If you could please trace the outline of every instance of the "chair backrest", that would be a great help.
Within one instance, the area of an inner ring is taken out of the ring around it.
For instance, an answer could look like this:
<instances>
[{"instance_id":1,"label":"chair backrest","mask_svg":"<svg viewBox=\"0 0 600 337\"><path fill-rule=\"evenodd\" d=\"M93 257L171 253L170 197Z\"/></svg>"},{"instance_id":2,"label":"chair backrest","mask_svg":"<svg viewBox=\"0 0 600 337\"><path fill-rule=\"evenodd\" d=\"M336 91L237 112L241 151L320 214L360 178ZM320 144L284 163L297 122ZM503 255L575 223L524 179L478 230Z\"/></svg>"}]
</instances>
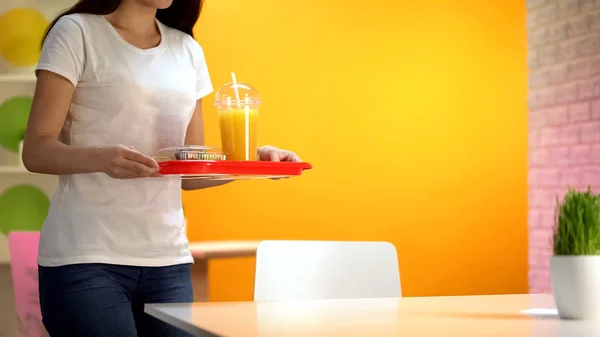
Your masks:
<instances>
[{"instance_id":1,"label":"chair backrest","mask_svg":"<svg viewBox=\"0 0 600 337\"><path fill-rule=\"evenodd\" d=\"M330 299L402 297L396 248L392 244L384 242L346 242L324 241L262 241L258 247L256 261L254 301L288 301Z\"/></svg>"},{"instance_id":2,"label":"chair backrest","mask_svg":"<svg viewBox=\"0 0 600 337\"><path fill-rule=\"evenodd\" d=\"M38 247L40 236L39 232L10 232L8 236L9 252L10 256L11 270L17 315L19 322L19 336L35 337L48 336L42 324L41 313L39 303L37 258L38 252Z\"/></svg>"}]
</instances>

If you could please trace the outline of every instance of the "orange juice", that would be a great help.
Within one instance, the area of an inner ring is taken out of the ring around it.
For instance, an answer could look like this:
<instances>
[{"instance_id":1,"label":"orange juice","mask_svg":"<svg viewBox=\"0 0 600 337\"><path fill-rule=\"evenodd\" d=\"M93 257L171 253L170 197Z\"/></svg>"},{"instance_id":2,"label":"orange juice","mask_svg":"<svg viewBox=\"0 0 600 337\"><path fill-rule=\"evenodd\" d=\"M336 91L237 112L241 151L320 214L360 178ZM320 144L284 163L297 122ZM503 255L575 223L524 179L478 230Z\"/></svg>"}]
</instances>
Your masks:
<instances>
[{"instance_id":1,"label":"orange juice","mask_svg":"<svg viewBox=\"0 0 600 337\"><path fill-rule=\"evenodd\" d=\"M226 159L240 161L253 161L257 160L258 139L258 108L261 103L260 96L257 90L248 84L236 81L235 74L232 73L232 82L226 84L217 91L216 95L215 104L218 110L222 145L222 149L226 155Z\"/></svg>"},{"instance_id":2,"label":"orange juice","mask_svg":"<svg viewBox=\"0 0 600 337\"><path fill-rule=\"evenodd\" d=\"M220 131L223 151L225 152L227 160L237 160L244 161L248 160L252 161L257 160L258 138L258 109L250 106L235 107L232 106L228 107L221 107L219 111Z\"/></svg>"}]
</instances>

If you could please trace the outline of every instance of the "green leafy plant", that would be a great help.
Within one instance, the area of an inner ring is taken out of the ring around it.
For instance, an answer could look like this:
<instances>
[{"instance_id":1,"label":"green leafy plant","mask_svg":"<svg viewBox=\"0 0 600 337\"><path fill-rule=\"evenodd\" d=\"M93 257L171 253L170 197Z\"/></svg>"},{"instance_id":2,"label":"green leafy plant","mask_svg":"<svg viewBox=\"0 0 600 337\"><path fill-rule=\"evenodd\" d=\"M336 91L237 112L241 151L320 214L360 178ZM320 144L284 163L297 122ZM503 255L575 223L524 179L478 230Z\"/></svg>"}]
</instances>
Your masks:
<instances>
[{"instance_id":1,"label":"green leafy plant","mask_svg":"<svg viewBox=\"0 0 600 337\"><path fill-rule=\"evenodd\" d=\"M578 191L569 189L562 203L557 199L557 211L555 219L554 240L554 255L600 255L600 196L592 193L589 187L587 191Z\"/></svg>"}]
</instances>

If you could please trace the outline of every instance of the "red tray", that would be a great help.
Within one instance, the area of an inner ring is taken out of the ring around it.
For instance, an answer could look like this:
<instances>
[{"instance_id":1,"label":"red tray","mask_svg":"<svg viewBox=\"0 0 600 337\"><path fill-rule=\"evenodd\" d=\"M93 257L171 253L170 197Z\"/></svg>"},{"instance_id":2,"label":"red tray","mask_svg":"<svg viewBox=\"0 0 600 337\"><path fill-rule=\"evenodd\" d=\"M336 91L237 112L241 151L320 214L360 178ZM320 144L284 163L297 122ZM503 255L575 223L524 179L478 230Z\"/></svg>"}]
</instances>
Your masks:
<instances>
[{"instance_id":1,"label":"red tray","mask_svg":"<svg viewBox=\"0 0 600 337\"><path fill-rule=\"evenodd\" d=\"M225 179L245 179L268 178L274 178L300 176L304 170L312 169L312 165L308 163L288 162L248 161L230 161L226 160L212 161L184 160L173 160L160 162L159 163L161 175L180 175L186 178Z\"/></svg>"}]
</instances>

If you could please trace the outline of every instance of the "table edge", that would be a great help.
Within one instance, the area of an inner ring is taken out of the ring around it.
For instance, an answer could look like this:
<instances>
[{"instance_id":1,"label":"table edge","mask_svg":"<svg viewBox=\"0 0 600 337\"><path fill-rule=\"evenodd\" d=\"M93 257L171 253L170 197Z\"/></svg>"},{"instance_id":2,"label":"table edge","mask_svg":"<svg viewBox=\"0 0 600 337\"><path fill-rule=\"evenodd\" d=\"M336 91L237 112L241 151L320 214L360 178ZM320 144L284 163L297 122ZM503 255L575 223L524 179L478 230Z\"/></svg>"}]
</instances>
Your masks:
<instances>
[{"instance_id":1,"label":"table edge","mask_svg":"<svg viewBox=\"0 0 600 337\"><path fill-rule=\"evenodd\" d=\"M239 258L255 257L259 244L263 241L259 240L239 240L241 241L232 240L230 241L201 241L189 242L188 247L193 257L200 260L205 259ZM228 250L219 249L206 251L207 250L197 249L197 245L205 245L210 246L217 244L222 245L233 244L237 244L243 246Z\"/></svg>"},{"instance_id":2,"label":"table edge","mask_svg":"<svg viewBox=\"0 0 600 337\"><path fill-rule=\"evenodd\" d=\"M202 329L185 321L176 318L163 312L158 308L151 304L145 304L144 308L144 312L149 315L156 318L165 323L198 337L223 337L222 335L218 335L211 332Z\"/></svg>"}]
</instances>

